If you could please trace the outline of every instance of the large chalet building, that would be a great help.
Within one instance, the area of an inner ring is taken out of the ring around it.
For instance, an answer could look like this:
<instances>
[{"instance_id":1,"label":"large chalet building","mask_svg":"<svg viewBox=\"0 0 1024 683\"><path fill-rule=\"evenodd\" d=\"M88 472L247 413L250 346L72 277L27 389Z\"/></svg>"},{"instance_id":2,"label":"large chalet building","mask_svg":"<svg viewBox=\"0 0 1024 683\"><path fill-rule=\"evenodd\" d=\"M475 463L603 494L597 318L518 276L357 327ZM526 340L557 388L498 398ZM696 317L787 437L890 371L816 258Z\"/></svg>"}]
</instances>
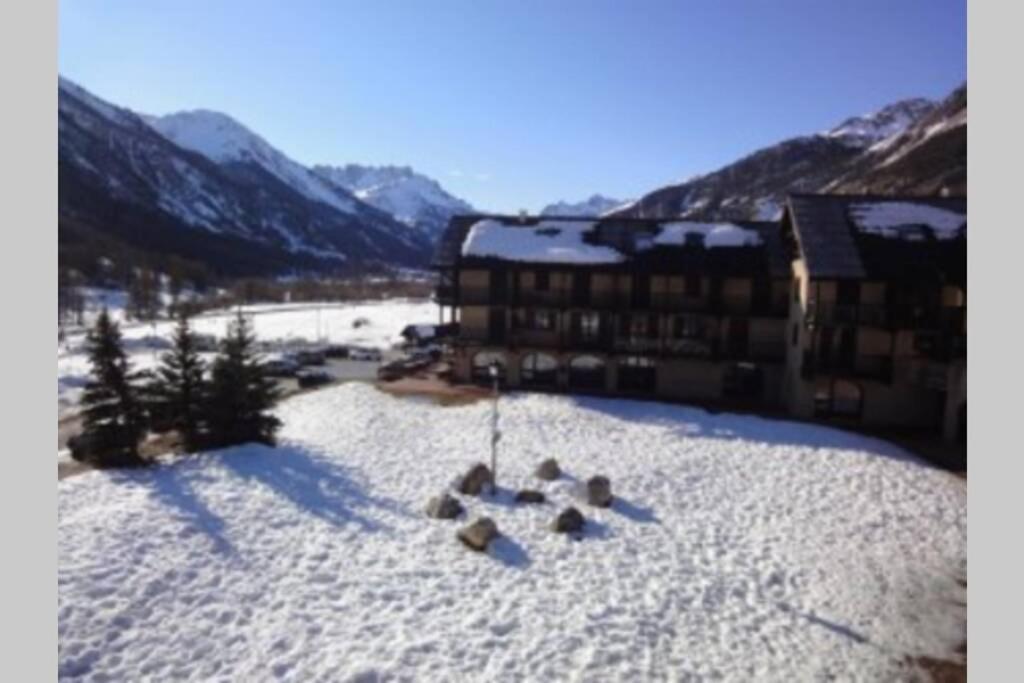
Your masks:
<instances>
[{"instance_id":1,"label":"large chalet building","mask_svg":"<svg viewBox=\"0 0 1024 683\"><path fill-rule=\"evenodd\" d=\"M515 388L658 398L725 407L763 408L803 417L881 426L909 426L941 430L951 438L966 427L966 200L820 195L791 195L780 222L699 223L680 220L476 215L454 217L442 238L434 263L440 278L437 293L442 322L458 323L451 364L457 381L487 381L489 366L497 364L506 385Z\"/></svg>"}]
</instances>

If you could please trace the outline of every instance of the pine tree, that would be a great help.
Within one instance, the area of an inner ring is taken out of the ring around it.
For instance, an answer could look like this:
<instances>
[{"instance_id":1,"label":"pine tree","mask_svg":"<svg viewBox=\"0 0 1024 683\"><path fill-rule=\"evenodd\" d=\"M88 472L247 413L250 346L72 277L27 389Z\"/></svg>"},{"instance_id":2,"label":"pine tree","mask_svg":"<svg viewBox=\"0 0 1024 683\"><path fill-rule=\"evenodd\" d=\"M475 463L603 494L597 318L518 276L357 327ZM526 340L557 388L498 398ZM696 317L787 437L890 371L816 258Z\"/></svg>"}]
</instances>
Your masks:
<instances>
[{"instance_id":1,"label":"pine tree","mask_svg":"<svg viewBox=\"0 0 1024 683\"><path fill-rule=\"evenodd\" d=\"M248 320L239 312L236 320L232 322L213 365L209 397L206 409L210 440L216 447L248 442L257 442L273 445L275 434L281 422L268 412L279 396L274 380L267 376L254 348L255 339Z\"/></svg>"},{"instance_id":2,"label":"pine tree","mask_svg":"<svg viewBox=\"0 0 1024 683\"><path fill-rule=\"evenodd\" d=\"M138 454L138 445L144 433L144 413L137 396L125 353L122 347L120 330L104 308L87 338L87 348L93 376L85 387L82 400L83 432L79 442L86 445L86 456L103 465L116 466L137 465L143 463Z\"/></svg>"},{"instance_id":3,"label":"pine tree","mask_svg":"<svg viewBox=\"0 0 1024 683\"><path fill-rule=\"evenodd\" d=\"M162 424L179 431L187 448L191 450L200 447L204 423L204 412L207 386L204 376L204 364L198 353L194 334L190 329L188 317L181 313L174 336L172 349L163 355L150 394L152 402L151 414L159 418Z\"/></svg>"}]
</instances>

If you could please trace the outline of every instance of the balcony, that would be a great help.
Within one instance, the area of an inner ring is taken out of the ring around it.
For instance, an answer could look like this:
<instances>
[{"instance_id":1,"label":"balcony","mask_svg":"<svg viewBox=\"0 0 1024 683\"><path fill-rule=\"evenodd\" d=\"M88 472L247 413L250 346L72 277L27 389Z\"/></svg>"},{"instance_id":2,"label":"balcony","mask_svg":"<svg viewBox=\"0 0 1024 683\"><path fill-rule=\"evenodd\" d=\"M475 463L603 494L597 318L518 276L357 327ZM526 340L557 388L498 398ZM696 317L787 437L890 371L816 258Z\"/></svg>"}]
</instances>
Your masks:
<instances>
[{"instance_id":1,"label":"balcony","mask_svg":"<svg viewBox=\"0 0 1024 683\"><path fill-rule=\"evenodd\" d=\"M891 329L923 329L938 330L960 334L966 334L966 307L928 307L909 305L873 305L809 304L805 319L818 325L846 325L875 327Z\"/></svg>"},{"instance_id":2,"label":"balcony","mask_svg":"<svg viewBox=\"0 0 1024 683\"><path fill-rule=\"evenodd\" d=\"M570 292L562 290L519 290L514 298L517 305L534 306L549 308L562 308L568 305L570 298Z\"/></svg>"},{"instance_id":3,"label":"balcony","mask_svg":"<svg viewBox=\"0 0 1024 683\"><path fill-rule=\"evenodd\" d=\"M453 305L457 303L456 296L456 290L454 286L450 285L439 285L435 290L435 299L439 304L446 305Z\"/></svg>"},{"instance_id":4,"label":"balcony","mask_svg":"<svg viewBox=\"0 0 1024 683\"><path fill-rule=\"evenodd\" d=\"M712 310L712 304L710 298L687 296L680 292L653 292L650 297L649 308L654 311L673 313L705 312Z\"/></svg>"},{"instance_id":5,"label":"balcony","mask_svg":"<svg viewBox=\"0 0 1024 683\"><path fill-rule=\"evenodd\" d=\"M748 344L747 354L751 359L761 361L780 361L785 360L787 347L785 338L778 339L751 339Z\"/></svg>"},{"instance_id":6,"label":"balcony","mask_svg":"<svg viewBox=\"0 0 1024 683\"><path fill-rule=\"evenodd\" d=\"M805 350L801 367L801 376L805 379L812 379L819 374L874 380L891 384L893 376L893 358L888 355L869 355L816 357L812 350Z\"/></svg>"}]
</instances>

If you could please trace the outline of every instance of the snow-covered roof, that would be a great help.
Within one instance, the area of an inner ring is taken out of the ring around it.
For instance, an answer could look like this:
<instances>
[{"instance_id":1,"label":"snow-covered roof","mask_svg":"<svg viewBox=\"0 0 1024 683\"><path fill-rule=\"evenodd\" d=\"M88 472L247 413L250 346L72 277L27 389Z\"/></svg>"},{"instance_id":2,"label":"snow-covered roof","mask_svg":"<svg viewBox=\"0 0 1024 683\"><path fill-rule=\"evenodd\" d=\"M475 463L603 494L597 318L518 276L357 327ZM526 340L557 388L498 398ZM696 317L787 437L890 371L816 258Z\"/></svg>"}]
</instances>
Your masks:
<instances>
[{"instance_id":1,"label":"snow-covered roof","mask_svg":"<svg viewBox=\"0 0 1024 683\"><path fill-rule=\"evenodd\" d=\"M624 255L614 248L590 244L584 241L584 235L593 231L597 221L577 221L543 220L529 226L505 223L500 220L487 218L473 224L462 245L462 256L494 257L512 261L555 263L613 264L624 261Z\"/></svg>"},{"instance_id":2,"label":"snow-covered roof","mask_svg":"<svg viewBox=\"0 0 1024 683\"><path fill-rule=\"evenodd\" d=\"M704 223L684 221L666 223L662 225L662 230L654 239L654 245L673 246L681 246L685 244L688 235L699 235L703 240L704 246L708 248L727 247L758 246L762 244L759 232L730 223Z\"/></svg>"},{"instance_id":3,"label":"snow-covered roof","mask_svg":"<svg viewBox=\"0 0 1024 683\"><path fill-rule=\"evenodd\" d=\"M462 245L462 256L492 257L510 261L570 264L611 264L623 262L628 256L617 248L596 243L598 221L549 219L525 225L494 218L483 218L472 225ZM706 223L683 221L672 221L659 224L653 222L650 227L636 233L635 251L644 251L660 246L682 247L686 245L688 236L699 235L705 248L759 246L763 243L757 231L730 223Z\"/></svg>"},{"instance_id":4,"label":"snow-covered roof","mask_svg":"<svg viewBox=\"0 0 1024 683\"><path fill-rule=\"evenodd\" d=\"M961 234L961 230L966 231L966 214L946 208L942 208L923 203L904 201L870 201L851 204L849 208L850 216L857 228L862 232L891 237L910 239L920 239L924 237L920 229L921 225L929 228L937 239L952 239Z\"/></svg>"}]
</instances>

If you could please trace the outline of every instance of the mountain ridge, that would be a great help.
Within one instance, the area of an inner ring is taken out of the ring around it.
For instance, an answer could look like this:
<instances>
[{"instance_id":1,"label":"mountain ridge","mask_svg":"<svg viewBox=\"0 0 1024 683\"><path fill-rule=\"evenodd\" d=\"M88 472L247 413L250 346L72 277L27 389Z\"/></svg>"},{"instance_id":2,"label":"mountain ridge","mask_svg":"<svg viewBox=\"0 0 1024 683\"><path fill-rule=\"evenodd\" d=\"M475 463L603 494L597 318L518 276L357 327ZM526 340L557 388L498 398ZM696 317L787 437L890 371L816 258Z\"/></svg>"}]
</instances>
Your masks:
<instances>
[{"instance_id":1,"label":"mountain ridge","mask_svg":"<svg viewBox=\"0 0 1024 683\"><path fill-rule=\"evenodd\" d=\"M787 193L805 192L938 194L942 192L966 193L966 83L939 102L914 97L891 104L871 114L849 118L821 133L790 138L754 151L721 168L652 190L622 209L612 212L612 216L674 217L696 220L767 220L779 217Z\"/></svg>"}]
</instances>

